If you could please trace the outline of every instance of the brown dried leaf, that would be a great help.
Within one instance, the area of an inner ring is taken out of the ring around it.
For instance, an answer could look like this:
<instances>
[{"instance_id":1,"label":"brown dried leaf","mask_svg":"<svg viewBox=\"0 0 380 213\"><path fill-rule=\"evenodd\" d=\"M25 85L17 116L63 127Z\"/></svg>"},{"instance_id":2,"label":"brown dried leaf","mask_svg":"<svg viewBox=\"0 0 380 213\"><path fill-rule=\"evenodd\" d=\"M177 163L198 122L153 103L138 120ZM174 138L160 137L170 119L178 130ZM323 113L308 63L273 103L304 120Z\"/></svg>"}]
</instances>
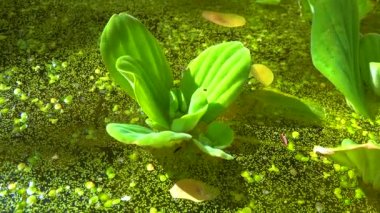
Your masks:
<instances>
[{"instance_id":1,"label":"brown dried leaf","mask_svg":"<svg viewBox=\"0 0 380 213\"><path fill-rule=\"evenodd\" d=\"M221 26L228 27L238 27L243 26L247 23L246 22L245 18L236 14L228 13L223 13L211 11L203 11L202 13L202 17L209 21Z\"/></svg>"},{"instance_id":2,"label":"brown dried leaf","mask_svg":"<svg viewBox=\"0 0 380 213\"><path fill-rule=\"evenodd\" d=\"M205 183L204 182L192 179L183 179L178 181L177 181L173 187L169 190L171 195L173 198L186 199L191 200L195 202L200 202L213 199L217 197L219 195L219 191L217 188L210 186Z\"/></svg>"}]
</instances>

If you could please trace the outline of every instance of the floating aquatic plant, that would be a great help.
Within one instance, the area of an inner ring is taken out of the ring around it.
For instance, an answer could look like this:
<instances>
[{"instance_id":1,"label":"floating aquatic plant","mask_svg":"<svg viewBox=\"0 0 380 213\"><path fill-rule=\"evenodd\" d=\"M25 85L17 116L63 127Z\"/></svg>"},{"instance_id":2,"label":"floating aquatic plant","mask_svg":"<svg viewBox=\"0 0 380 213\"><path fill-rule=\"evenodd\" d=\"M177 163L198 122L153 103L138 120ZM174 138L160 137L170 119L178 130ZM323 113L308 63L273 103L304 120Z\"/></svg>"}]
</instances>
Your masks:
<instances>
[{"instance_id":1,"label":"floating aquatic plant","mask_svg":"<svg viewBox=\"0 0 380 213\"><path fill-rule=\"evenodd\" d=\"M327 148L319 146L314 146L314 152L322 154L327 155L337 162L344 165L349 166L356 169L358 173L362 178L365 183L372 184L375 189L380 190L380 166L379 162L380 158L380 145L374 142L369 142L365 144L357 144L349 139L344 139L340 147L332 148Z\"/></svg>"},{"instance_id":2,"label":"floating aquatic plant","mask_svg":"<svg viewBox=\"0 0 380 213\"><path fill-rule=\"evenodd\" d=\"M359 29L360 15L364 14L361 3L365 1L349 0L320 0L313 2L312 6L314 11L311 38L311 53L314 66L328 79L333 83L336 87L345 97L349 105L351 105L355 111L366 117L374 118L378 110L380 84L378 84L380 78L379 71L375 65L368 66L372 63L380 63L380 34L374 34L360 35Z\"/></svg>"},{"instance_id":3,"label":"floating aquatic plant","mask_svg":"<svg viewBox=\"0 0 380 213\"><path fill-rule=\"evenodd\" d=\"M210 155L227 159L233 159L233 157L221 150L233 142L233 132L226 124L214 121L234 100L240 94L242 87L248 79L251 62L250 51L239 42L227 42L212 46L203 51L198 57L191 61L184 73L179 87L174 87L172 74L162 50L154 36L147 30L141 22L126 13L120 13L112 16L102 32L100 47L102 56L106 66L113 80L133 98L137 101L148 118L146 122L150 128L132 124L111 123L107 125L107 132L118 141L128 144L133 144L158 148L173 146L184 141L192 141L204 152Z\"/></svg>"}]
</instances>

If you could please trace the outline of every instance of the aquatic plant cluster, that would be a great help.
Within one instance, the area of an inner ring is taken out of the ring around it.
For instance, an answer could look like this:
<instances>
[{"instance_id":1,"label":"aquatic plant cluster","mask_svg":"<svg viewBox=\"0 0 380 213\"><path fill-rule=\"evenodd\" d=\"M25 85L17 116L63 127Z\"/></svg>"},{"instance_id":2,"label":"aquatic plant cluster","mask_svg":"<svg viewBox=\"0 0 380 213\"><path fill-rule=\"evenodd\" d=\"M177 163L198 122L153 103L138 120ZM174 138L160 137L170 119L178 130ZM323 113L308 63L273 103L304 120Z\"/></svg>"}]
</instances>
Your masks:
<instances>
[{"instance_id":1,"label":"aquatic plant cluster","mask_svg":"<svg viewBox=\"0 0 380 213\"><path fill-rule=\"evenodd\" d=\"M0 210L6 212L48 212L62 210L70 211L149 212L273 212L376 211L380 209L377 194L380 187L378 160L380 156L378 107L379 37L376 33L360 35L359 22L373 13L380 14L373 0L304 0L297 3L275 0L256 0L245 6L236 1L223 2L226 12L217 12L212 3L202 2L190 9L175 1L158 4L143 0L139 4L118 2L105 7L103 1L95 1L90 4L66 1L62 2L34 2L6 0L0 3L9 13L0 15L0 49L4 50L0 63ZM304 37L305 30L310 30L309 21L311 21L311 49ZM343 94L352 109L346 107L339 92ZM316 72L314 65L332 84ZM65 11L74 11L74 15L68 17ZM343 140L342 145L334 148L336 144Z\"/></svg>"},{"instance_id":2,"label":"aquatic plant cluster","mask_svg":"<svg viewBox=\"0 0 380 213\"><path fill-rule=\"evenodd\" d=\"M152 35L133 16L123 13L112 17L103 31L101 44L101 52L104 60L113 78L129 95L137 100L148 117L146 122L153 130L133 124L108 124L107 131L111 136L124 143L157 148L171 146L190 139L205 153L226 159L234 159L231 156L221 151L233 142L232 131L228 126L218 122L214 122L208 125L206 131L199 133L198 122L205 121L206 125L214 120L239 95L242 85L247 81L250 62L249 51L244 49L240 43L229 42L213 46L201 53L199 57L192 61L186 71L178 89L172 89L172 78L165 58L160 48ZM353 0L349 2L329 1L308 2L313 11L313 17L311 51L314 63L320 71L344 93L348 102L358 112L372 119L379 109L379 104L372 104L373 109L369 110L366 104L371 101L378 102L373 96L380 94L380 51L380 34L371 34L363 36L359 43L359 13L369 12L360 10L359 3ZM356 166L360 171L367 183L374 184L375 188L380 188L380 174L377 169L373 168L374 174L363 173L369 168L362 168L377 162L379 151L364 164L360 163L362 157L367 160L365 151L360 157L353 154L347 155L357 160L344 160L345 164ZM233 15L216 13L205 11L202 16L218 24L226 26L226 20L219 24L219 20L235 19ZM348 10L339 11L341 4L347 5ZM372 141L374 149L380 150L380 146ZM359 57L359 44L364 47L360 49L363 56ZM359 58L362 65L359 72ZM326 14L337 14L330 17ZM364 85L361 79L366 79ZM367 88L373 88L368 93ZM239 21L244 25L246 21ZM195 132L197 138L193 138ZM338 42L342 40L347 43ZM218 16L223 18L213 18ZM242 25L232 25L237 27Z\"/></svg>"}]
</instances>

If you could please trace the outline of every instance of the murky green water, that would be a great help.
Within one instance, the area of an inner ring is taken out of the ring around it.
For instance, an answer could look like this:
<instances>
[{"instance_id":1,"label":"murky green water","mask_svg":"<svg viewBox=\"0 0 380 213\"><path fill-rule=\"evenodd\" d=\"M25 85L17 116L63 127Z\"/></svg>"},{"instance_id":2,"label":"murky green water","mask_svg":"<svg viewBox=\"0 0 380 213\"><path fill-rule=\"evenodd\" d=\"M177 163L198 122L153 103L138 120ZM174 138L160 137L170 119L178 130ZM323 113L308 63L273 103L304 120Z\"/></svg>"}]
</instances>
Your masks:
<instances>
[{"instance_id":1,"label":"murky green water","mask_svg":"<svg viewBox=\"0 0 380 213\"><path fill-rule=\"evenodd\" d=\"M296 1L285 1L278 5L260 5L252 1L146 1L19 1L2 0L0 6L0 212L94 212L98 211L123 212L367 212L378 212L380 207L378 194L349 176L349 168L343 168L324 158L311 153L314 145L335 146L348 137L360 142L379 138L379 126L359 117L348 108L343 97L312 65L310 54L310 21ZM103 64L99 50L99 39L103 28L112 14L125 11L140 19L161 43L176 79L180 77L187 64L204 49L219 42L236 40L241 41L251 52L253 63L265 64L273 71L275 79L271 87L318 104L327 112L325 122L311 125L280 117L258 115L260 108L250 111L250 90L262 87L255 82L245 86L244 97L224 117L235 131L236 139L231 147L226 149L236 159L228 161L205 156L189 143L169 149L153 150L118 143L106 134L105 125L110 122L118 122L143 124L145 118L138 105L112 83ZM168 191L176 181L184 178L190 178L200 180L219 189L220 193L216 199L199 203L186 200L173 199ZM225 28L207 21L200 15L203 10L235 13L246 18L247 25L237 28ZM366 31L376 32L379 28L379 8L363 23ZM295 149L284 146L280 136L283 132ZM359 187L365 192L366 196L357 196ZM300 137L292 138L292 132L298 132ZM147 168L147 164L153 164L153 170Z\"/></svg>"}]
</instances>

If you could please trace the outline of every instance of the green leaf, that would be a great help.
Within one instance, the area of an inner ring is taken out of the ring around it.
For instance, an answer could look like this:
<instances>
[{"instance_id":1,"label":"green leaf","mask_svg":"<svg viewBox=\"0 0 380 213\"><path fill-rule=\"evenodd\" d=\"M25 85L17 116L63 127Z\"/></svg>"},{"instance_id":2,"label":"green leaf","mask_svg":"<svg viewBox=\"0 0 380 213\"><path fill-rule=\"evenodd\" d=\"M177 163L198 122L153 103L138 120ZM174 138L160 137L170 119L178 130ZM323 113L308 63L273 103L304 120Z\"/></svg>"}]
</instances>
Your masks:
<instances>
[{"instance_id":1,"label":"green leaf","mask_svg":"<svg viewBox=\"0 0 380 213\"><path fill-rule=\"evenodd\" d=\"M154 121L168 128L169 92L173 83L173 79L169 67L162 50L158 43L151 33L147 30L141 22L126 13L120 13L112 16L103 31L101 38L100 47L102 58L114 81L124 89L131 97L136 98L146 114ZM153 118L153 113L161 112ZM148 97L154 97L154 100L147 100ZM147 108L154 102L151 110ZM140 88L147 85L149 85L149 88Z\"/></svg>"},{"instance_id":2,"label":"green leaf","mask_svg":"<svg viewBox=\"0 0 380 213\"><path fill-rule=\"evenodd\" d=\"M371 33L363 36L360 40L360 65L361 75L363 76L363 80L367 87L368 87L372 88L374 92L378 95L380 95L380 86L378 81L379 81L376 69L373 66L373 69L370 69L370 63L375 62L380 62L380 34Z\"/></svg>"},{"instance_id":3,"label":"green leaf","mask_svg":"<svg viewBox=\"0 0 380 213\"><path fill-rule=\"evenodd\" d=\"M294 122L298 125L303 125L307 126L314 125L322 126L324 124L325 114L324 109L318 105L309 101L301 99L295 96L278 91L274 89L259 89L256 90L244 92L240 95L238 100L229 108L225 115L229 118L236 120L244 120L249 119L258 120L262 120L269 124L269 121L273 121L273 124L278 124L278 120L285 120L280 124Z\"/></svg>"},{"instance_id":4,"label":"green leaf","mask_svg":"<svg viewBox=\"0 0 380 213\"><path fill-rule=\"evenodd\" d=\"M212 46L203 51L199 56L190 62L188 69L184 72L184 76L181 82L180 88L184 95L188 104L192 95L198 88L204 88L207 92L207 100L209 104L206 114L202 117L202 121L208 122L212 121L235 100L240 93L243 85L247 82L251 63L251 57L248 49L244 47L242 43L235 41L231 42L227 42Z\"/></svg>"},{"instance_id":5,"label":"green leaf","mask_svg":"<svg viewBox=\"0 0 380 213\"><path fill-rule=\"evenodd\" d=\"M260 4L269 5L277 5L282 1L280 0L256 0L256 3Z\"/></svg>"},{"instance_id":6,"label":"green leaf","mask_svg":"<svg viewBox=\"0 0 380 213\"><path fill-rule=\"evenodd\" d=\"M145 72L143 68L142 62L135 59L130 56L123 56L118 58L116 62L116 68L122 76L127 76L134 83L131 83L134 89L136 101L138 102L142 109L149 118L164 128L168 128L169 124L169 116L168 112L169 106L169 99L163 98L163 93L167 92L169 97L169 90L160 90L156 88L157 82L150 78L149 73Z\"/></svg>"},{"instance_id":7,"label":"green leaf","mask_svg":"<svg viewBox=\"0 0 380 213\"><path fill-rule=\"evenodd\" d=\"M179 88L172 88L172 89L170 92L170 118L173 119L178 117L184 114L188 111L188 109L186 101L182 92Z\"/></svg>"},{"instance_id":8,"label":"green leaf","mask_svg":"<svg viewBox=\"0 0 380 213\"><path fill-rule=\"evenodd\" d=\"M190 105L187 113L181 117L173 120L171 127L171 131L172 130L176 132L187 132L192 130L198 123L202 117L206 112L208 108L207 95L207 94L202 88L198 88L194 93L191 98Z\"/></svg>"},{"instance_id":9,"label":"green leaf","mask_svg":"<svg viewBox=\"0 0 380 213\"><path fill-rule=\"evenodd\" d=\"M347 100L353 107L355 111L367 117L374 117L370 113L365 103L365 95L359 68L359 24L358 9L356 0L320 0L314 2L314 12L311 36L311 51L313 63L320 72L335 85L338 90L343 93Z\"/></svg>"},{"instance_id":10,"label":"green leaf","mask_svg":"<svg viewBox=\"0 0 380 213\"><path fill-rule=\"evenodd\" d=\"M226 153L222 150L217 148L214 148L206 144L209 142L205 142L203 143L198 140L194 139L193 140L193 141L200 150L205 153L211 156L218 157L223 159L230 160L234 159L233 156L230 155Z\"/></svg>"},{"instance_id":11,"label":"green leaf","mask_svg":"<svg viewBox=\"0 0 380 213\"><path fill-rule=\"evenodd\" d=\"M127 144L135 144L139 146L148 146L156 148L167 147L173 146L185 140L189 140L193 137L191 135L184 133L179 133L168 131L155 132L150 129L137 125L129 124L125 124L111 123L107 125L106 129L109 135L121 142Z\"/></svg>"},{"instance_id":12,"label":"green leaf","mask_svg":"<svg viewBox=\"0 0 380 213\"><path fill-rule=\"evenodd\" d=\"M380 63L378 62L370 62L370 69L372 85L374 91L379 97L380 95Z\"/></svg>"},{"instance_id":13,"label":"green leaf","mask_svg":"<svg viewBox=\"0 0 380 213\"><path fill-rule=\"evenodd\" d=\"M358 16L360 20L364 18L368 13L374 9L377 0L356 0L357 5L358 9ZM313 12L313 8L316 1L319 1L317 0L301 0L301 5L303 6L309 4L310 8L311 8L311 12Z\"/></svg>"},{"instance_id":14,"label":"green leaf","mask_svg":"<svg viewBox=\"0 0 380 213\"><path fill-rule=\"evenodd\" d=\"M119 57L127 55L141 62L143 62L142 67L145 72L149 73L152 79L157 80L157 84L161 84L166 88L171 88L173 81L169 66L161 48L154 36L150 33L140 21L126 13L122 13L118 14L114 14L110 19L104 29L101 36L100 48L102 56L107 68L114 79L122 88L126 89L129 95L133 97L133 87L130 85L131 79L126 78L118 72L115 66L116 62Z\"/></svg>"},{"instance_id":15,"label":"green leaf","mask_svg":"<svg viewBox=\"0 0 380 213\"><path fill-rule=\"evenodd\" d=\"M233 141L233 131L227 124L220 122L215 121L208 125L207 129L205 133L200 135L199 140L214 148L223 149L231 145Z\"/></svg>"},{"instance_id":16,"label":"green leaf","mask_svg":"<svg viewBox=\"0 0 380 213\"><path fill-rule=\"evenodd\" d=\"M380 158L380 145L370 142L363 144L357 144L349 139L343 139L341 147L331 148L326 148L318 146L314 146L314 152L317 152L321 154L327 155L335 161L340 164L354 168L358 171L358 174L362 177L364 182L367 183L372 184L375 189L380 190L380 166L379 162Z\"/></svg>"}]
</instances>

